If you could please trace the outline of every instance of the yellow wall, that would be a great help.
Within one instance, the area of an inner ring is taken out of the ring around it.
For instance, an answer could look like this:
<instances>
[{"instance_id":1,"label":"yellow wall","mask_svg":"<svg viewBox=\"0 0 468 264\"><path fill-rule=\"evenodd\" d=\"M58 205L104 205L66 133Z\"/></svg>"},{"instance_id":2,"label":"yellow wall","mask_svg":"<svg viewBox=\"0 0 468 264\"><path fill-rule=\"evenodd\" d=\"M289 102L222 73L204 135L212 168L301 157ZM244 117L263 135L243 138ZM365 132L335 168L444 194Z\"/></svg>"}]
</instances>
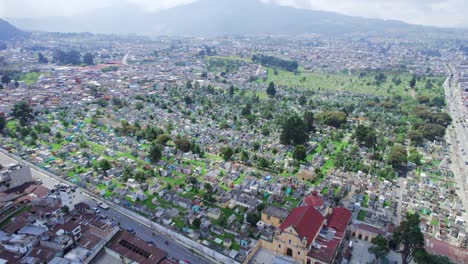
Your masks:
<instances>
[{"instance_id":1,"label":"yellow wall","mask_svg":"<svg viewBox=\"0 0 468 264\"><path fill-rule=\"evenodd\" d=\"M262 212L261 219L261 221L268 225L270 225L274 226L278 228L281 226L282 222L283 221L278 218L273 216L270 216Z\"/></svg>"}]
</instances>

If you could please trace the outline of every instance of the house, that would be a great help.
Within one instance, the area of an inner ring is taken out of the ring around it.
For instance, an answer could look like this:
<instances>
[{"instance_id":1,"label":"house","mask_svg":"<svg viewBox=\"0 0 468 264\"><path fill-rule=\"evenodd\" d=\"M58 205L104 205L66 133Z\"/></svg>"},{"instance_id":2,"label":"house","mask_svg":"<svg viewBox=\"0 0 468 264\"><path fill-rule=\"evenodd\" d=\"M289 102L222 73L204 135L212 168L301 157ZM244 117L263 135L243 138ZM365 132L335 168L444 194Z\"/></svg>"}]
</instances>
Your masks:
<instances>
[{"instance_id":1,"label":"house","mask_svg":"<svg viewBox=\"0 0 468 264\"><path fill-rule=\"evenodd\" d=\"M221 215L221 210L218 208L209 208L208 211L207 216L213 219L218 220Z\"/></svg>"},{"instance_id":2,"label":"house","mask_svg":"<svg viewBox=\"0 0 468 264\"><path fill-rule=\"evenodd\" d=\"M167 256L166 252L156 247L149 245L146 241L142 240L128 232L124 231L121 231L106 245L105 250L106 253L125 263L155 264L162 263Z\"/></svg>"},{"instance_id":3,"label":"house","mask_svg":"<svg viewBox=\"0 0 468 264\"><path fill-rule=\"evenodd\" d=\"M271 206L267 206L262 212L261 217L261 221L263 222L267 225L271 225L277 228L281 226L281 225L287 217L289 213L286 209L279 207Z\"/></svg>"}]
</instances>

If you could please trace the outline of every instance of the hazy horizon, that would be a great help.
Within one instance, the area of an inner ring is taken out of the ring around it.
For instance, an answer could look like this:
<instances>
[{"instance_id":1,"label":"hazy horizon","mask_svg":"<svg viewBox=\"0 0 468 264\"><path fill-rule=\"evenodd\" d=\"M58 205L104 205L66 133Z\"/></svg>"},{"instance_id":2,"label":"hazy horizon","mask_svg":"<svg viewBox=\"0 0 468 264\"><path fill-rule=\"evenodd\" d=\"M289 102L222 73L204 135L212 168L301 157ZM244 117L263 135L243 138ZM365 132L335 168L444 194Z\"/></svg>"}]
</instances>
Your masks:
<instances>
[{"instance_id":1,"label":"hazy horizon","mask_svg":"<svg viewBox=\"0 0 468 264\"><path fill-rule=\"evenodd\" d=\"M465 14L468 6L463 0L398 0L391 1L384 0L247 0L299 8L324 11L330 11L342 14L367 18L375 18L389 20L397 20L412 24L441 27L468 28L468 18ZM72 17L91 14L101 9L123 9L132 8L147 13L151 13L194 2L200 0L160 0L156 1L146 0L103 0L99 1L87 0L70 0L66 1L54 0L0 0L0 18L29 18L52 17Z\"/></svg>"}]
</instances>

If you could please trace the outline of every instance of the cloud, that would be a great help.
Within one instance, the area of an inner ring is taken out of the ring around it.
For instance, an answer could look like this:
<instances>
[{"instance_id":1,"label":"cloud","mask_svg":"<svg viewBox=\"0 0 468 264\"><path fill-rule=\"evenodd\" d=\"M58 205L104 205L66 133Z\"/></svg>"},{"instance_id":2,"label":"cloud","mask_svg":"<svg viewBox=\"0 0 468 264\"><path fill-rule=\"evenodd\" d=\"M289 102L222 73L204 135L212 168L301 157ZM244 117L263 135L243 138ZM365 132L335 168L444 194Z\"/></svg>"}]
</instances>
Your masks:
<instances>
[{"instance_id":1,"label":"cloud","mask_svg":"<svg viewBox=\"0 0 468 264\"><path fill-rule=\"evenodd\" d=\"M311 9L337 12L349 15L373 18L400 20L410 23L439 26L458 26L468 27L467 5L466 0L261 0L259 1L275 4ZM0 17L26 17L49 16L70 16L77 15L92 11L101 8L118 8L131 6L139 8L148 12L152 12L173 7L179 5L197 1L198 0L0 0Z\"/></svg>"},{"instance_id":2,"label":"cloud","mask_svg":"<svg viewBox=\"0 0 468 264\"><path fill-rule=\"evenodd\" d=\"M415 24L451 27L468 27L468 17L465 15L468 10L466 0L261 0L264 2L303 8L336 12L349 15L385 19L399 20Z\"/></svg>"}]
</instances>

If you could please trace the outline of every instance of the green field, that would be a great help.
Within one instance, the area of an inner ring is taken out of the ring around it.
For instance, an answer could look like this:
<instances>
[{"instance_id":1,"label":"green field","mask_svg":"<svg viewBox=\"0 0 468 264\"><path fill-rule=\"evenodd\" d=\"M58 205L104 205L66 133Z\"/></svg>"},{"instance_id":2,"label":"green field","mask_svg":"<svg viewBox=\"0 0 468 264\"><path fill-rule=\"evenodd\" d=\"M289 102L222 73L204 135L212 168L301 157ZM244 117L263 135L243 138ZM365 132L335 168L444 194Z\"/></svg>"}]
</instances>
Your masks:
<instances>
[{"instance_id":1,"label":"green field","mask_svg":"<svg viewBox=\"0 0 468 264\"><path fill-rule=\"evenodd\" d=\"M25 74L20 77L20 80L23 81L28 85L29 85L33 84L37 82L41 74L42 73L34 72L30 72Z\"/></svg>"},{"instance_id":2,"label":"green field","mask_svg":"<svg viewBox=\"0 0 468 264\"><path fill-rule=\"evenodd\" d=\"M413 95L409 86L412 75L408 73L385 73L387 79L379 85L375 84L375 73L369 73L362 77L357 74L352 75L335 73L331 74L320 72L310 72L302 71L295 73L278 69L268 68L268 77L264 80L258 80L265 83L273 82L277 85L281 86L306 88L310 90L335 91L352 92L362 94L367 94L379 96L388 96L397 95L410 98ZM443 92L442 83L445 77L423 77L416 84L415 91L417 96L422 95L432 97ZM426 80L431 80L434 85L432 89L425 89ZM397 85L392 82L392 78L396 76L402 81Z\"/></svg>"}]
</instances>

